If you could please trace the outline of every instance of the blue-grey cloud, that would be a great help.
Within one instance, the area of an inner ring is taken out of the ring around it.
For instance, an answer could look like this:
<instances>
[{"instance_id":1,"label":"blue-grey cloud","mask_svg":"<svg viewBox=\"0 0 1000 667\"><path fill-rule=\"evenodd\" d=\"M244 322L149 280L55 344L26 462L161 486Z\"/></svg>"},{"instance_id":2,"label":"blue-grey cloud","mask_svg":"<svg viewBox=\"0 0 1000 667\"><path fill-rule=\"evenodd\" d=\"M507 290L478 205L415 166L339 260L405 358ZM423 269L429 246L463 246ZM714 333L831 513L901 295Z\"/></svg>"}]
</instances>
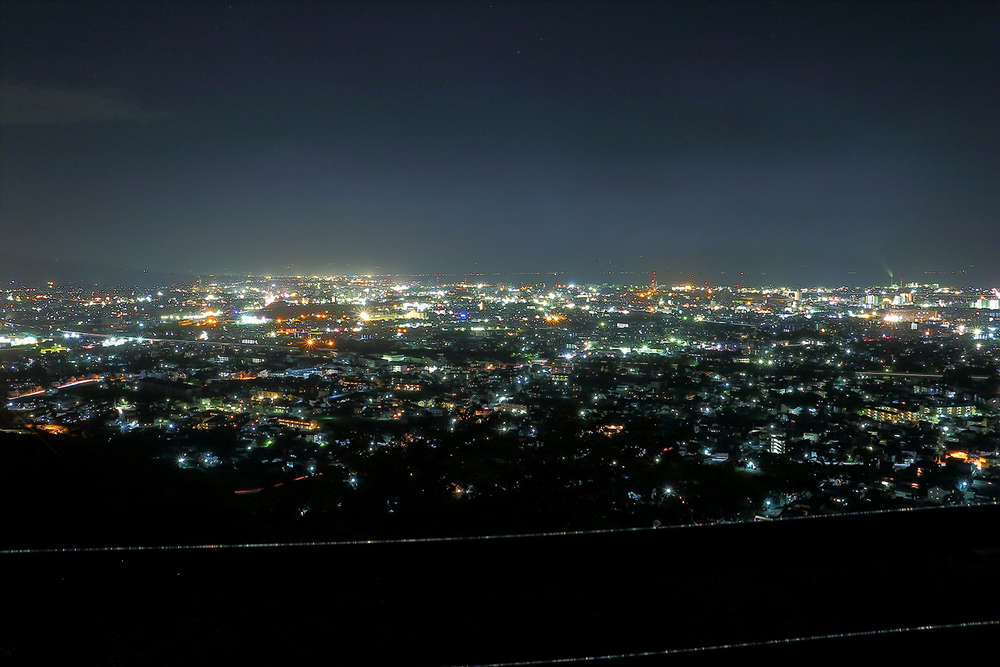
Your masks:
<instances>
[{"instance_id":1,"label":"blue-grey cloud","mask_svg":"<svg viewBox=\"0 0 1000 667\"><path fill-rule=\"evenodd\" d=\"M163 117L162 113L144 109L127 99L119 90L78 90L44 87L27 84L0 82L0 125L7 126L42 125L62 125L78 123L126 121L131 122L156 120Z\"/></svg>"}]
</instances>

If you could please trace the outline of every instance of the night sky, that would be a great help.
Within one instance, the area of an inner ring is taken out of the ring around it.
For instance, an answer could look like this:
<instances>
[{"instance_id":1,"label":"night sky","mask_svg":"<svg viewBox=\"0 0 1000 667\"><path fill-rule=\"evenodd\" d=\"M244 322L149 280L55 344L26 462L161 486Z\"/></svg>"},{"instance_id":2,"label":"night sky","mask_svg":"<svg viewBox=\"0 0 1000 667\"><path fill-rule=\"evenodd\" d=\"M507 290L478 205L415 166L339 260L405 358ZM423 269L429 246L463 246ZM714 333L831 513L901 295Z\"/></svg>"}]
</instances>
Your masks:
<instances>
[{"instance_id":1,"label":"night sky","mask_svg":"<svg viewBox=\"0 0 1000 667\"><path fill-rule=\"evenodd\" d=\"M562 277L646 280L653 269L663 283L695 275L712 283L883 284L893 275L954 285L1000 286L1000 4L986 3L860 2L425 3L151 2L57 4L4 1L1 38L0 273L6 281L42 270L61 280L90 279L97 268L204 273L464 273L565 272Z\"/></svg>"}]
</instances>

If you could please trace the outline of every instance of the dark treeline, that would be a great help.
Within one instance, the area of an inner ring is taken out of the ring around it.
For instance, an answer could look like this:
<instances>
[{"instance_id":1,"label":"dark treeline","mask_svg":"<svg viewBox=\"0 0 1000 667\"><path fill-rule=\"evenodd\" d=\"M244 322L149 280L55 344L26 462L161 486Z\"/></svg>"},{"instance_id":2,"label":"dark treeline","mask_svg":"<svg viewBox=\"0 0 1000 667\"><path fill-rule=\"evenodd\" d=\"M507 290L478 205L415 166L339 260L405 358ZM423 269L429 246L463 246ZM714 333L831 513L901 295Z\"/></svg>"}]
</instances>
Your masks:
<instances>
[{"instance_id":1,"label":"dark treeline","mask_svg":"<svg viewBox=\"0 0 1000 667\"><path fill-rule=\"evenodd\" d=\"M429 537L642 527L749 520L767 498L816 492L823 463L762 456L760 470L750 471L729 464L708 465L680 456L675 443L689 435L687 424L649 420L624 421L617 432L600 431L568 407L557 407L538 438L527 441L483 423L456 429L408 426L422 437L383 442L385 431L363 423L350 425L350 436L326 450L311 477L268 464L268 456L290 457L307 443L287 434L248 458L237 458L241 444L230 430L190 431L183 442L188 451L214 451L222 463L212 468L177 466L178 443L143 431L96 436L0 433L0 489L9 510L2 543L6 548L308 541ZM862 477L877 475L878 461L852 467L837 473ZM886 498L871 509L902 506L902 501Z\"/></svg>"}]
</instances>

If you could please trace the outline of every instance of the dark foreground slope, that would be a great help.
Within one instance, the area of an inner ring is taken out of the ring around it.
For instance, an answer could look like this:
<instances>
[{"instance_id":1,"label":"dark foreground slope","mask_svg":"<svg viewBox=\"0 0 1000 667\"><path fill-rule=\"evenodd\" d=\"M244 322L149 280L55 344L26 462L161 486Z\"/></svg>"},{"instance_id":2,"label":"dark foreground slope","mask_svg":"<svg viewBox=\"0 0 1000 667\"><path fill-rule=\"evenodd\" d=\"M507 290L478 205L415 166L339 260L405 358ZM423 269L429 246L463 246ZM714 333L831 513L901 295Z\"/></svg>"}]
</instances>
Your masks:
<instances>
[{"instance_id":1,"label":"dark foreground slope","mask_svg":"<svg viewBox=\"0 0 1000 667\"><path fill-rule=\"evenodd\" d=\"M763 524L740 524L574 535L446 541L245 548L2 554L8 582L1 647L5 661L47 665L61 658L109 664L163 664L314 659L335 664L465 664L623 654L924 626L1000 620L999 508L987 506L809 519ZM731 657L851 656L876 651L911 659L996 636L997 626L870 635L727 650ZM720 659L715 651L672 655L674 663ZM618 662L649 662L663 658L618 658Z\"/></svg>"}]
</instances>

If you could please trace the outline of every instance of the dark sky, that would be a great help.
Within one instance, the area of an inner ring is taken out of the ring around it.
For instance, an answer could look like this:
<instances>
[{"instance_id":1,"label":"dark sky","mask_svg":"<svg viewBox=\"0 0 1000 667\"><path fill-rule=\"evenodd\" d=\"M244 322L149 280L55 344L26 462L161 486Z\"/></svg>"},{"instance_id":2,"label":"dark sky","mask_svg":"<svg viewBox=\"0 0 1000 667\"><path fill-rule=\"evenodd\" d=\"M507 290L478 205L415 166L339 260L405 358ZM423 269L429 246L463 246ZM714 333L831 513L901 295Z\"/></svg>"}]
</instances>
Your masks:
<instances>
[{"instance_id":1,"label":"dark sky","mask_svg":"<svg viewBox=\"0 0 1000 667\"><path fill-rule=\"evenodd\" d=\"M467 272L564 271L575 276L656 270L664 280L694 272L713 282L864 284L888 281L888 272L951 284L1000 284L1000 9L991 3L860 2L423 3L77 2L62 4L4 1L0 39L2 146L0 249L9 274L26 261L197 272Z\"/></svg>"}]
</instances>

